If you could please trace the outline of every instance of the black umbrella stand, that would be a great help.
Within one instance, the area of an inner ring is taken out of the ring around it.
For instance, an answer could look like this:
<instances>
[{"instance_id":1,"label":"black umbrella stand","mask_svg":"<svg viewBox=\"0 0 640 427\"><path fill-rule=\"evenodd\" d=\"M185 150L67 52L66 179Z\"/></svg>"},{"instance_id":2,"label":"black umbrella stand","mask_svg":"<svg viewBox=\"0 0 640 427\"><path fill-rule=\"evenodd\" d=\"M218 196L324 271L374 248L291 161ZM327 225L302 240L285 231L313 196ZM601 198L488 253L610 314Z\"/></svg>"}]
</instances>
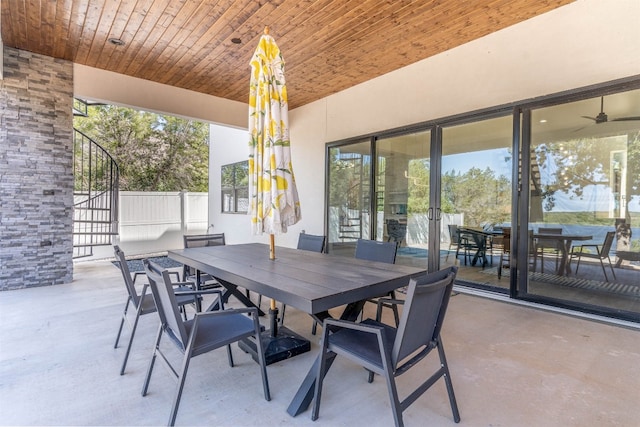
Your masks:
<instances>
[{"instance_id":1,"label":"black umbrella stand","mask_svg":"<svg viewBox=\"0 0 640 427\"><path fill-rule=\"evenodd\" d=\"M278 326L278 310L274 301L272 298L269 312L270 320L270 329L261 333L261 341L263 349L265 353L265 361L267 365L310 351L310 341L283 326ZM253 338L248 338L243 340L239 341L238 345L244 351L252 355L253 359L258 362L256 344Z\"/></svg>"}]
</instances>

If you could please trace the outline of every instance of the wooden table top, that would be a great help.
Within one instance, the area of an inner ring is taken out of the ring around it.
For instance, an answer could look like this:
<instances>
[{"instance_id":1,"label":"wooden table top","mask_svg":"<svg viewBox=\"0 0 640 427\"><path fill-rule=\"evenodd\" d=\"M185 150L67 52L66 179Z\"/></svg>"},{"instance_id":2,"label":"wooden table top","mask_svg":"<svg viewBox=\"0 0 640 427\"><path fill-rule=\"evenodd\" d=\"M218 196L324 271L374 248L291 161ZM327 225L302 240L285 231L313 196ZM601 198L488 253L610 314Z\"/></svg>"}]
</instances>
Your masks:
<instances>
[{"instance_id":1,"label":"wooden table top","mask_svg":"<svg viewBox=\"0 0 640 427\"><path fill-rule=\"evenodd\" d=\"M411 276L426 273L426 269L369 261L346 257L288 248L276 247L276 260L269 260L269 245L255 243L248 244L217 246L173 250L168 252L169 257L218 278L233 284L261 294L311 314L318 313L342 305L373 297L384 295L397 288L407 285Z\"/></svg>"}]
</instances>

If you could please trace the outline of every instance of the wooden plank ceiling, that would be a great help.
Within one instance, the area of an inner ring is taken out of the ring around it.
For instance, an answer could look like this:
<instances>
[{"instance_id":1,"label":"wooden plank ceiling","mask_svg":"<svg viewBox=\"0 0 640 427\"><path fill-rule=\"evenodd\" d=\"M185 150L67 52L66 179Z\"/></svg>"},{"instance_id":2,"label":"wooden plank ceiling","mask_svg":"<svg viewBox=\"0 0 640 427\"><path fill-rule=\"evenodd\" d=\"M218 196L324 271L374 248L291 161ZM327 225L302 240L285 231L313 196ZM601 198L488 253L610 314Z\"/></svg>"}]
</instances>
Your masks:
<instances>
[{"instance_id":1,"label":"wooden plank ceiling","mask_svg":"<svg viewBox=\"0 0 640 427\"><path fill-rule=\"evenodd\" d=\"M248 102L249 62L265 26L269 27L284 56L290 108L295 108L352 86L460 45L569 3L574 0L385 0L272 0L107 0L103 1L73 0L57 1L1 0L2 38L5 45L98 68L242 102ZM109 38L121 39L125 44L119 47L108 42ZM233 38L241 39L239 45L232 42Z\"/></svg>"}]
</instances>

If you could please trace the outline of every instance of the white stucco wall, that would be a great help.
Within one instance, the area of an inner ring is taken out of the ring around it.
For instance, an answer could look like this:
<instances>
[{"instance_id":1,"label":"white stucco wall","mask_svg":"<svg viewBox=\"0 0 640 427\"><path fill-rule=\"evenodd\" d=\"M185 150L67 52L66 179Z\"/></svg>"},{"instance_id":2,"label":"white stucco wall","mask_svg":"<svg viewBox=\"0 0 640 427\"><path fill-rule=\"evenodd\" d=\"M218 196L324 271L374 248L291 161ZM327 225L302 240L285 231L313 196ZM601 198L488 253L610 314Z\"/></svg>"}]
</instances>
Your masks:
<instances>
[{"instance_id":1,"label":"white stucco wall","mask_svg":"<svg viewBox=\"0 0 640 427\"><path fill-rule=\"evenodd\" d=\"M278 238L277 244L294 247L299 230L321 234L323 229L325 143L512 102L536 97L640 74L640 32L638 24L640 0L620 0L604 2L599 0L580 0L571 4L422 61L291 111L290 120L293 164L300 195L303 217L302 223L290 228L288 235ZM212 130L211 173L219 175L220 165L246 159L248 152L246 144L235 145L212 137L216 131ZM232 230L239 239L257 239L249 235L249 217L242 215L220 215L219 201L217 206L210 205L210 215L218 230ZM219 180L210 185L211 200L219 199Z\"/></svg>"},{"instance_id":2,"label":"white stucco wall","mask_svg":"<svg viewBox=\"0 0 640 427\"><path fill-rule=\"evenodd\" d=\"M78 98L135 108L147 111L200 120L213 123L219 123L231 126L246 126L248 110L248 104L229 100L129 76L78 64L74 64L74 96Z\"/></svg>"}]
</instances>

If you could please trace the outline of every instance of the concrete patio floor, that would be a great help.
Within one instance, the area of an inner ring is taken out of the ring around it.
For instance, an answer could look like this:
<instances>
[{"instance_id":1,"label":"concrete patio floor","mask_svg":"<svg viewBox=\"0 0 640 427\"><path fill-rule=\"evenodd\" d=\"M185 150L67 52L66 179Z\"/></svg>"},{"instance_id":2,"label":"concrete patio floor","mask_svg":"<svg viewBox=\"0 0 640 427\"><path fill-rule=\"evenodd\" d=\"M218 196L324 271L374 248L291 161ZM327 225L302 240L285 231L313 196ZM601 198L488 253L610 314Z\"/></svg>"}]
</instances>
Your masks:
<instances>
[{"instance_id":1,"label":"concrete patio floor","mask_svg":"<svg viewBox=\"0 0 640 427\"><path fill-rule=\"evenodd\" d=\"M460 426L640 426L640 338L639 331L462 293L453 297L442 334L461 415ZM107 261L77 263L73 284L0 292L0 425L166 425L176 384L169 373L158 365L151 380L149 395L141 397L140 392L158 321L155 315L142 316L125 376L118 375L125 347L112 348L126 296L119 270ZM258 368L251 358L234 345L236 367L229 368L224 349L195 358L191 364L176 425L263 426L283 425L314 426L393 426L385 383L378 376L372 385L366 382L366 371L338 357L326 380L319 420L312 423L309 410L294 419L285 410L316 355L319 337L310 335L311 318L289 306L284 324L312 340L311 352L267 367L273 400L264 401ZM454 426L444 385L442 380L404 412L405 426ZM401 397L405 395L416 378L415 373L398 378ZM426 372L437 365L436 354L418 368ZM181 359L177 351L172 353L177 361Z\"/></svg>"}]
</instances>

